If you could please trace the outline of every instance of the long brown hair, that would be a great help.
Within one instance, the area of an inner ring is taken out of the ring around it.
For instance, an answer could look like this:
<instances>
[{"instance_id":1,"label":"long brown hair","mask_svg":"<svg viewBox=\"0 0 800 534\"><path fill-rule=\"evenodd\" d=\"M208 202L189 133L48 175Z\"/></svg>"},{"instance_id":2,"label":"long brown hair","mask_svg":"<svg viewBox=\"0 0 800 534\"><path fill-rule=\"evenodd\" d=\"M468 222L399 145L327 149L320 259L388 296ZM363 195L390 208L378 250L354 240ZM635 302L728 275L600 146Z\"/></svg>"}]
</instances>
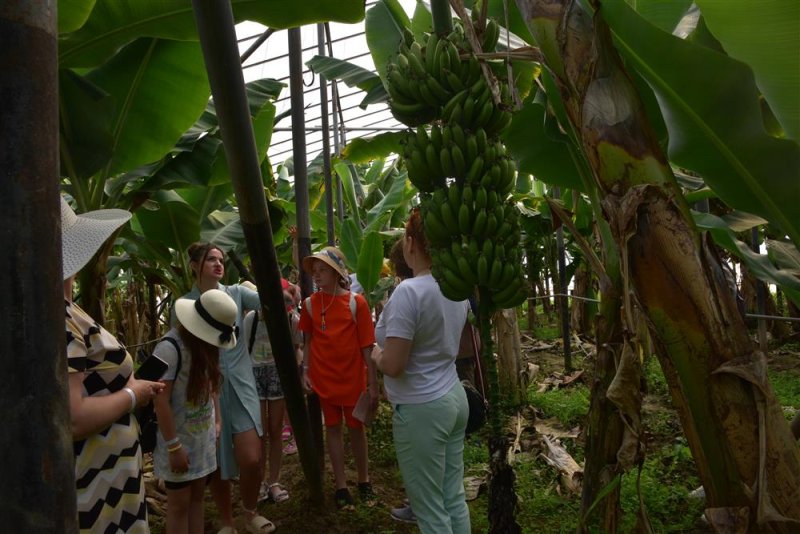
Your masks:
<instances>
[{"instance_id":1,"label":"long brown hair","mask_svg":"<svg viewBox=\"0 0 800 534\"><path fill-rule=\"evenodd\" d=\"M211 250L217 250L224 256L224 251L218 246L209 242L195 242L188 247L187 252L190 262L195 263L199 266L198 271L194 271L194 277L198 279L203 270L203 266Z\"/></svg>"},{"instance_id":2,"label":"long brown hair","mask_svg":"<svg viewBox=\"0 0 800 534\"><path fill-rule=\"evenodd\" d=\"M222 378L219 368L219 348L195 336L179 323L178 331L184 344L191 354L191 362L187 387L187 400L196 406L203 406L209 399L210 395L215 394L219 391Z\"/></svg>"}]
</instances>

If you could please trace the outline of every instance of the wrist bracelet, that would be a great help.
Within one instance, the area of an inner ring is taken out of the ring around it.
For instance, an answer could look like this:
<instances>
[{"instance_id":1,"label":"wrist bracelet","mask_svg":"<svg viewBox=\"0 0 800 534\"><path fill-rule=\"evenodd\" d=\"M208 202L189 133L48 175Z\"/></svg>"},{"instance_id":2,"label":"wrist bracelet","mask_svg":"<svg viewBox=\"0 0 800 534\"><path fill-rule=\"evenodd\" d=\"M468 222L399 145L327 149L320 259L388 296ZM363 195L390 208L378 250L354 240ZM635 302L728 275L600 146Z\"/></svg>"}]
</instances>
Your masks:
<instances>
[{"instance_id":1,"label":"wrist bracelet","mask_svg":"<svg viewBox=\"0 0 800 534\"><path fill-rule=\"evenodd\" d=\"M168 447L174 445L180 441L180 438L177 436L167 441L166 440L165 445Z\"/></svg>"},{"instance_id":2,"label":"wrist bracelet","mask_svg":"<svg viewBox=\"0 0 800 534\"><path fill-rule=\"evenodd\" d=\"M172 453L177 451L181 449L182 448L182 444L179 442L174 445L167 448L168 453Z\"/></svg>"},{"instance_id":3,"label":"wrist bracelet","mask_svg":"<svg viewBox=\"0 0 800 534\"><path fill-rule=\"evenodd\" d=\"M129 412L132 413L135 409L137 405L137 398L135 392L129 387L124 387L123 390L124 391L130 396L131 402L131 406Z\"/></svg>"}]
</instances>

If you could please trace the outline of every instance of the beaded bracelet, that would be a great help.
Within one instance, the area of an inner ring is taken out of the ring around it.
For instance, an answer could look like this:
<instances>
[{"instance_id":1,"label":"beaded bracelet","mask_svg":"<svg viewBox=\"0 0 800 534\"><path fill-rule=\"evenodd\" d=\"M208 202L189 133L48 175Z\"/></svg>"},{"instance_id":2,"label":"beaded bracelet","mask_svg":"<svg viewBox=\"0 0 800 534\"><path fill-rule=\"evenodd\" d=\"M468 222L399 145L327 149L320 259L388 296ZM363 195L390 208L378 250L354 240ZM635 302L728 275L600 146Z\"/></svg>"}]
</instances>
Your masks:
<instances>
[{"instance_id":1,"label":"beaded bracelet","mask_svg":"<svg viewBox=\"0 0 800 534\"><path fill-rule=\"evenodd\" d=\"M180 438L177 436L167 441L166 440L165 445L168 447L174 445L180 441Z\"/></svg>"},{"instance_id":2,"label":"beaded bracelet","mask_svg":"<svg viewBox=\"0 0 800 534\"><path fill-rule=\"evenodd\" d=\"M168 453L172 453L177 451L181 449L182 448L182 444L179 442L174 445L168 447L167 449Z\"/></svg>"}]
</instances>

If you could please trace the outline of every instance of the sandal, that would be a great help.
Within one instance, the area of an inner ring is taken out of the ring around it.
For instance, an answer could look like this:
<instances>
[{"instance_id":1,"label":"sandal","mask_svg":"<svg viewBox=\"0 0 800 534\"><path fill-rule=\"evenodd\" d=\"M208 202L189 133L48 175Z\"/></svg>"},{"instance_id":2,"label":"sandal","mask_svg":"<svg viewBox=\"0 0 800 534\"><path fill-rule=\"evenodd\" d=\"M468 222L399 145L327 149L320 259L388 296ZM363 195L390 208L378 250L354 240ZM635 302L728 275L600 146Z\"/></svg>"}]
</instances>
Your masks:
<instances>
[{"instance_id":1,"label":"sandal","mask_svg":"<svg viewBox=\"0 0 800 534\"><path fill-rule=\"evenodd\" d=\"M286 455L292 455L297 453L297 447L294 441L292 440L291 440L287 442L286 443L283 448L283 454Z\"/></svg>"},{"instance_id":2,"label":"sandal","mask_svg":"<svg viewBox=\"0 0 800 534\"><path fill-rule=\"evenodd\" d=\"M279 482L275 482L267 486L268 499L272 502L277 503L283 502L289 499L289 494L287 490L283 488ZM273 488L277 488L277 491L273 491Z\"/></svg>"},{"instance_id":3,"label":"sandal","mask_svg":"<svg viewBox=\"0 0 800 534\"><path fill-rule=\"evenodd\" d=\"M234 527L229 526L225 526L216 533L219 534L237 534L237 532Z\"/></svg>"},{"instance_id":4,"label":"sandal","mask_svg":"<svg viewBox=\"0 0 800 534\"><path fill-rule=\"evenodd\" d=\"M270 534L276 530L275 525L270 521L256 512L254 514L246 523L246 530L252 534ZM249 512L247 509L245 512Z\"/></svg>"},{"instance_id":5,"label":"sandal","mask_svg":"<svg viewBox=\"0 0 800 534\"><path fill-rule=\"evenodd\" d=\"M374 491L372 486L370 482L358 482L358 491L360 500L364 505L368 507L372 507L379 503L378 498Z\"/></svg>"}]
</instances>

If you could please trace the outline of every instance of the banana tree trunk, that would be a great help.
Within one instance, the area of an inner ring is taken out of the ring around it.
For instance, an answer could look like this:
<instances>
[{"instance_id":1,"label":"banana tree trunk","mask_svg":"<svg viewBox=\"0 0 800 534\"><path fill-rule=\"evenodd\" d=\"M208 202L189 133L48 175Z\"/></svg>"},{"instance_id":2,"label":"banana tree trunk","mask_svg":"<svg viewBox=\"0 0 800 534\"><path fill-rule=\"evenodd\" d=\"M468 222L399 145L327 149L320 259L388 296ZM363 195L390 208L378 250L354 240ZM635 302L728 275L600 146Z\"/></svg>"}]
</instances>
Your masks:
<instances>
[{"instance_id":1,"label":"banana tree trunk","mask_svg":"<svg viewBox=\"0 0 800 534\"><path fill-rule=\"evenodd\" d=\"M587 12L578 2L546 0L516 0L519 10L545 55L547 66L555 77L570 120L590 164L603 199L603 209L620 248L623 279L629 280L636 299L649 320L656 349L707 495L706 517L715 525L734 524L737 531L796 532L800 518L800 454L767 379L764 354L754 349L727 285L719 261L696 230L667 161L644 114L643 105L612 44L609 30L600 17Z\"/></svg>"},{"instance_id":2,"label":"banana tree trunk","mask_svg":"<svg viewBox=\"0 0 800 534\"><path fill-rule=\"evenodd\" d=\"M504 395L504 401L509 403L513 406L518 405L525 396L525 385L522 379L522 357L520 333L515 309L505 309L496 311L494 318L494 325L496 333L498 362L499 386Z\"/></svg>"}]
</instances>

